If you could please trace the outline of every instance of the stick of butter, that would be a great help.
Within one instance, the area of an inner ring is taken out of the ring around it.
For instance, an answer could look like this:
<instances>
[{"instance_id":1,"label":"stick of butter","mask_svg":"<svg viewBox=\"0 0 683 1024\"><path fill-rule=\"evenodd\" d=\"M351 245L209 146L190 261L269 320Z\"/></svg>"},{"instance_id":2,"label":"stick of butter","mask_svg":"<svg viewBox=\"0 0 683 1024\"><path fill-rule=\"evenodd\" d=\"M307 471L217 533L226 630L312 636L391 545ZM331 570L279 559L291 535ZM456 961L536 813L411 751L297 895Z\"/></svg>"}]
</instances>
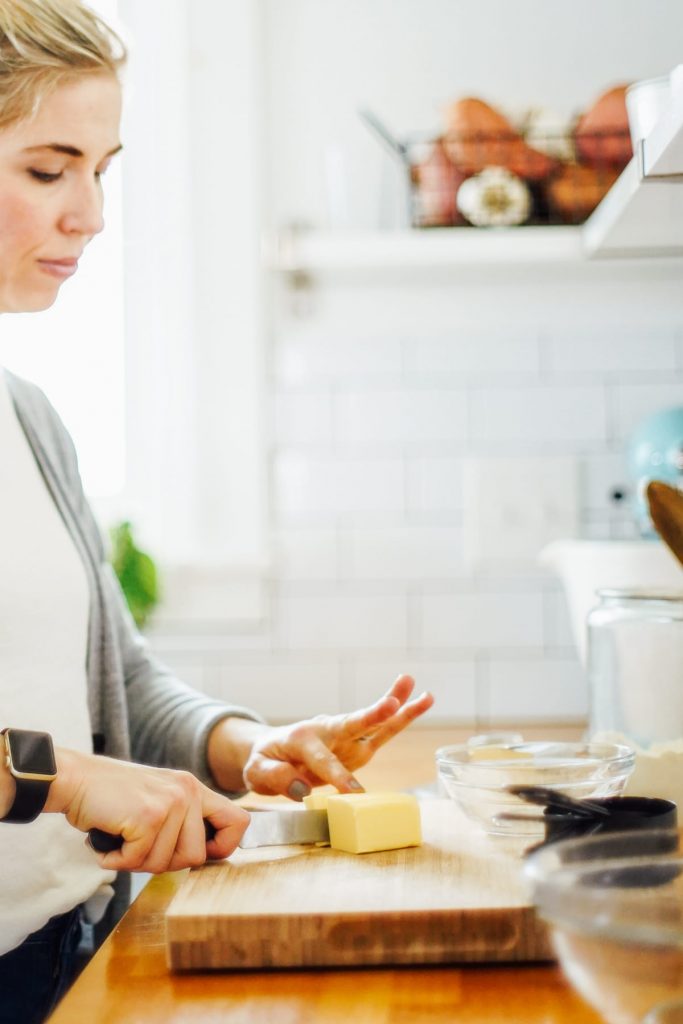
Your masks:
<instances>
[{"instance_id":1,"label":"stick of butter","mask_svg":"<svg viewBox=\"0 0 683 1024\"><path fill-rule=\"evenodd\" d=\"M331 791L329 790L325 792L314 791L304 797L303 802L306 809L311 810L326 810L328 799L338 791Z\"/></svg>"},{"instance_id":2,"label":"stick of butter","mask_svg":"<svg viewBox=\"0 0 683 1024\"><path fill-rule=\"evenodd\" d=\"M327 796L327 807L330 832L330 844L333 849L356 854L401 848L420 845L422 841L420 811L417 799L410 794L396 793L359 793L355 794L336 794Z\"/></svg>"},{"instance_id":3,"label":"stick of butter","mask_svg":"<svg viewBox=\"0 0 683 1024\"><path fill-rule=\"evenodd\" d=\"M531 760L533 756L526 752L498 746L483 746L472 748L469 753L469 758L470 762L476 761L517 760Z\"/></svg>"}]
</instances>

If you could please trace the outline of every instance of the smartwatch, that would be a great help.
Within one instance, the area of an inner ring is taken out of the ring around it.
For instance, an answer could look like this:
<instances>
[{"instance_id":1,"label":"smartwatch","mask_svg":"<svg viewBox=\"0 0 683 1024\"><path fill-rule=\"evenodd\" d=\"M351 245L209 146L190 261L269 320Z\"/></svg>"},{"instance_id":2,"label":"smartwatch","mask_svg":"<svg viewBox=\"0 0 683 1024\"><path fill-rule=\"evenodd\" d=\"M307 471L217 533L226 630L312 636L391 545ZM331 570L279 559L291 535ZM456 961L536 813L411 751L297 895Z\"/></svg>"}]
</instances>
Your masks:
<instances>
[{"instance_id":1,"label":"smartwatch","mask_svg":"<svg viewBox=\"0 0 683 1024\"><path fill-rule=\"evenodd\" d=\"M29 823L39 815L45 806L51 782L55 780L57 772L54 750L51 736L47 733L5 727L0 733L4 740L5 749L4 756L5 763L16 784L16 795L10 810L0 821L11 823Z\"/></svg>"}]
</instances>

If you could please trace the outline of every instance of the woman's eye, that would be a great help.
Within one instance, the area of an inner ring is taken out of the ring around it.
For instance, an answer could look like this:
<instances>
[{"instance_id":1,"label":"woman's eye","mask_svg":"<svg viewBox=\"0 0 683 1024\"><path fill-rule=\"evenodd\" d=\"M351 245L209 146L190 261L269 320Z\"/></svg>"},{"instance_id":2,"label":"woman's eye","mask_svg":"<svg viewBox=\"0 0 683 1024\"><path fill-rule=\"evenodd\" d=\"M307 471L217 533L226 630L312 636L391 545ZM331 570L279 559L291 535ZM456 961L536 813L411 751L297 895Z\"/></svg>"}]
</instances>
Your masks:
<instances>
[{"instance_id":1,"label":"woman's eye","mask_svg":"<svg viewBox=\"0 0 683 1024\"><path fill-rule=\"evenodd\" d=\"M30 168L29 173L33 178L41 182L48 183L56 181L61 177L62 172L54 173L45 172L34 168Z\"/></svg>"}]
</instances>

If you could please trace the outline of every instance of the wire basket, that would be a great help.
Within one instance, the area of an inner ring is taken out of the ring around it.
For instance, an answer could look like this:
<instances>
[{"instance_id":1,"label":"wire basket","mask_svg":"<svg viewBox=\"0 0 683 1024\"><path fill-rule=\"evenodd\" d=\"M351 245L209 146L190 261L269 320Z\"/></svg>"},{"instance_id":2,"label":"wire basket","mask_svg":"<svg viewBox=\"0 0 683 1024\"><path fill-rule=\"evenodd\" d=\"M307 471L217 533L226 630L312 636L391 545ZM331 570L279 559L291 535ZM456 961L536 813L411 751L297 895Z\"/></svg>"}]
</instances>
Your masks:
<instances>
[{"instance_id":1,"label":"wire basket","mask_svg":"<svg viewBox=\"0 0 683 1024\"><path fill-rule=\"evenodd\" d=\"M451 133L435 137L414 135L402 140L396 140L372 114L362 110L361 116L373 133L402 164L407 178L410 224L415 227L482 227L532 225L580 225L586 220L609 190L632 156L631 140L628 131L592 132L565 131L467 135Z\"/></svg>"}]
</instances>

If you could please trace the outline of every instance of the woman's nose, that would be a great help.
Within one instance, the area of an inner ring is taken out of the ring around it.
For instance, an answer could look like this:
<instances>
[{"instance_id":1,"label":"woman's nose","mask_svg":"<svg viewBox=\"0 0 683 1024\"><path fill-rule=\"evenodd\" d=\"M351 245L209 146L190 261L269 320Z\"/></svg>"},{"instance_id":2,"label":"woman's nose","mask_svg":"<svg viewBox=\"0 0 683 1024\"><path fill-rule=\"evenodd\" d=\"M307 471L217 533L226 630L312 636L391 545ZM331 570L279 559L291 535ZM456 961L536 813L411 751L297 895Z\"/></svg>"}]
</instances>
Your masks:
<instances>
[{"instance_id":1,"label":"woman's nose","mask_svg":"<svg viewBox=\"0 0 683 1024\"><path fill-rule=\"evenodd\" d=\"M95 182L87 186L83 185L74 192L68 205L62 215L60 227L66 233L83 235L89 238L100 232L104 227L103 210L103 199L99 184Z\"/></svg>"}]
</instances>

